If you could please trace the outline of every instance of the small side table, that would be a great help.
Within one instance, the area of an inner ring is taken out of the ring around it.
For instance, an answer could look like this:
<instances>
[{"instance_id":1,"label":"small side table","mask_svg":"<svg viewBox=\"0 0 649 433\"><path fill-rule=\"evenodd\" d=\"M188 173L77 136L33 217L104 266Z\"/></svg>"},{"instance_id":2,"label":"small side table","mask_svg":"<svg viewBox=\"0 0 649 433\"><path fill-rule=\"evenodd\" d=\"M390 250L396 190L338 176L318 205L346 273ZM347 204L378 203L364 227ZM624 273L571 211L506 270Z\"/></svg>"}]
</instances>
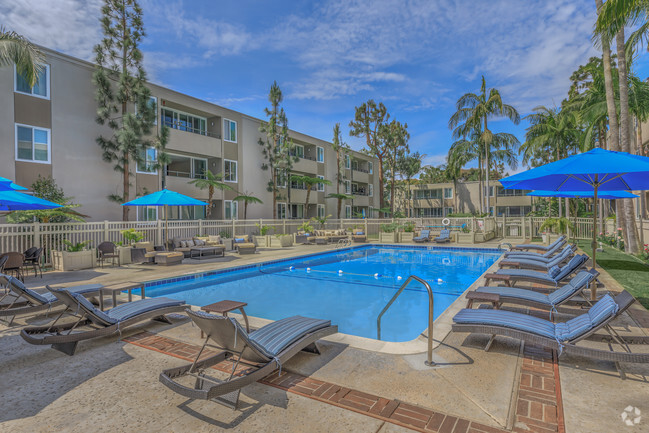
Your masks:
<instances>
[{"instance_id":1,"label":"small side table","mask_svg":"<svg viewBox=\"0 0 649 433\"><path fill-rule=\"evenodd\" d=\"M249 324L247 316L243 308L248 304L243 302L228 300L221 301L201 307L201 310L210 313L215 313L220 314L226 317L228 312L238 309L241 313L244 319L245 324L246 328L246 332L250 332L249 329ZM201 339L204 336L203 331L201 331Z\"/></svg>"},{"instance_id":2,"label":"small side table","mask_svg":"<svg viewBox=\"0 0 649 433\"><path fill-rule=\"evenodd\" d=\"M104 293L111 293L112 295L113 309L116 305L117 301L117 293L124 291L128 291L128 301L132 303L132 291L135 289L141 289L141 298L144 299L145 297L145 290L144 283L138 282L123 282L106 286L101 288L100 291L99 302L100 300L100 308L103 312L104 308L104 303L103 299Z\"/></svg>"},{"instance_id":3,"label":"small side table","mask_svg":"<svg viewBox=\"0 0 649 433\"><path fill-rule=\"evenodd\" d=\"M473 306L474 302L487 302L491 303L494 309L499 309L500 303L500 298L498 294L492 293L488 293L472 291L466 294L466 299L468 300L466 308L470 310Z\"/></svg>"}]
</instances>

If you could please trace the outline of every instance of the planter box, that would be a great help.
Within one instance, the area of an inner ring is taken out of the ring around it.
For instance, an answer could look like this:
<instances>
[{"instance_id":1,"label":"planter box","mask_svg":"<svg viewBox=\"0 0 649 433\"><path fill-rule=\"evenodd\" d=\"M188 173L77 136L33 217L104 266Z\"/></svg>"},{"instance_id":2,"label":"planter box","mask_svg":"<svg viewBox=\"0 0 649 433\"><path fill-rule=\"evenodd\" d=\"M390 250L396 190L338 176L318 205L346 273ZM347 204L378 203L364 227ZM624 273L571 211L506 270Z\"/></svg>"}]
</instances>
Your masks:
<instances>
[{"instance_id":1,"label":"planter box","mask_svg":"<svg viewBox=\"0 0 649 433\"><path fill-rule=\"evenodd\" d=\"M489 231L487 232L480 232L476 233L474 239L476 243L479 243L488 241L494 238L495 238L495 232L493 231Z\"/></svg>"},{"instance_id":2,"label":"planter box","mask_svg":"<svg viewBox=\"0 0 649 433\"><path fill-rule=\"evenodd\" d=\"M132 262L131 254L133 249L132 247L122 247L118 246L117 249L119 256L120 263L121 265L133 263Z\"/></svg>"},{"instance_id":3,"label":"planter box","mask_svg":"<svg viewBox=\"0 0 649 433\"><path fill-rule=\"evenodd\" d=\"M293 244L293 236L291 235L287 235L279 236L279 237L272 235L274 236L269 236L270 240L270 247L277 248L291 247Z\"/></svg>"},{"instance_id":4,"label":"planter box","mask_svg":"<svg viewBox=\"0 0 649 433\"><path fill-rule=\"evenodd\" d=\"M68 271L92 268L95 266L96 260L96 253L95 249L76 252L52 251L51 250L52 264L55 270L60 271Z\"/></svg>"},{"instance_id":5,"label":"planter box","mask_svg":"<svg viewBox=\"0 0 649 433\"><path fill-rule=\"evenodd\" d=\"M400 234L395 232L393 233L388 233L380 232L379 235L379 242L384 243L398 243L399 235Z\"/></svg>"},{"instance_id":6,"label":"planter box","mask_svg":"<svg viewBox=\"0 0 649 433\"><path fill-rule=\"evenodd\" d=\"M461 232L457 234L457 241L458 243L467 244L474 244L474 233L465 233Z\"/></svg>"},{"instance_id":7,"label":"planter box","mask_svg":"<svg viewBox=\"0 0 649 433\"><path fill-rule=\"evenodd\" d=\"M405 243L413 242L414 233L412 232L401 232L403 233L399 233L400 242Z\"/></svg>"},{"instance_id":8,"label":"planter box","mask_svg":"<svg viewBox=\"0 0 649 433\"><path fill-rule=\"evenodd\" d=\"M233 244L233 239L222 239L223 244L225 245L226 251L231 251L234 249Z\"/></svg>"},{"instance_id":9,"label":"planter box","mask_svg":"<svg viewBox=\"0 0 649 433\"><path fill-rule=\"evenodd\" d=\"M264 247L262 248L270 247L270 236L268 235L262 235L264 236L259 235L255 235L254 237L253 235L253 240L257 247Z\"/></svg>"}]
</instances>

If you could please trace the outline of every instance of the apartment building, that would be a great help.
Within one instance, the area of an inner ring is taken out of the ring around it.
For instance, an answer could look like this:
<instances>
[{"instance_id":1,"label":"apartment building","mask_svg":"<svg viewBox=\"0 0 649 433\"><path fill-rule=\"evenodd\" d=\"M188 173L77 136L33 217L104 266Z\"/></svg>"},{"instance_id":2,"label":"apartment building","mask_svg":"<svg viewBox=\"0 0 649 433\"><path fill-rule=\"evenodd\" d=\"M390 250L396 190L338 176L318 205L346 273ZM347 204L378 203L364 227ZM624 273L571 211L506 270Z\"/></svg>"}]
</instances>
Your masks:
<instances>
[{"instance_id":1,"label":"apartment building","mask_svg":"<svg viewBox=\"0 0 649 433\"><path fill-rule=\"evenodd\" d=\"M410 185L411 196L410 205L402 192L397 199L397 207L405 214L409 208L413 217L443 217L453 213L480 213L480 186L479 181L473 182L459 182L455 185L451 183L421 184ZM498 181L491 181L489 190L491 214L498 216L523 216L533 210L533 197L525 195L530 191L505 189ZM484 186L484 198L487 192Z\"/></svg>"},{"instance_id":2,"label":"apartment building","mask_svg":"<svg viewBox=\"0 0 649 433\"><path fill-rule=\"evenodd\" d=\"M99 135L110 136L111 130L95 123L96 103L94 99L95 89L91 80L94 64L47 49L43 49L46 60L45 68L37 84L32 88L10 67L0 68L0 145L3 156L0 160L0 175L15 180L18 184L29 186L40 176L53 177L61 188L81 206L77 211L90 216L90 220L121 220L122 206L107 199L112 194L121 194L122 175L114 170L112 164L103 161L101 149L95 141ZM235 219L244 217L243 204L233 200L241 192L262 199L263 203L248 205L247 218L269 218L273 216L272 195L267 189L270 173L261 169L264 159L258 140L263 136L259 131L261 120L154 84L149 84L157 113L156 129L166 125L170 132L167 146L170 162L160 169L153 169L158 156L153 148L144 154L145 163L133 168L130 197L157 191L164 187L201 200L208 201L208 192L188 183L204 175L206 169L221 175L232 190L216 191L211 203L211 219ZM325 196L336 191L336 155L329 142L295 131L290 131L298 160L292 173L331 180L332 185L320 184L313 188L309 198L309 208L305 209L306 187L297 183L280 185L280 198L277 204L277 218L306 218L330 215L336 218L337 200ZM344 156L343 181L340 190L355 196L343 203L341 217L370 216L372 208L379 208L378 176L374 174L376 159L356 151L350 151ZM170 208L170 219L205 219L205 207ZM129 220L152 220L158 217L156 208L136 208L129 211Z\"/></svg>"}]
</instances>

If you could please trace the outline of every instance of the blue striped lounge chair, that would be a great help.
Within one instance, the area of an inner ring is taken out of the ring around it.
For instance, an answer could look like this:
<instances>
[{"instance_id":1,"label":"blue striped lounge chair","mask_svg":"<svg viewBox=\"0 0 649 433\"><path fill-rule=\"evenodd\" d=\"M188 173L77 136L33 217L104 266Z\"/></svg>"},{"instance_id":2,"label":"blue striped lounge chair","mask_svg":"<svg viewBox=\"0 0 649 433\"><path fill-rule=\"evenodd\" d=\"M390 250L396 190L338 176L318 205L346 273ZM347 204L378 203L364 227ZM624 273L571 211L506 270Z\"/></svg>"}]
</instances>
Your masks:
<instances>
[{"instance_id":1,"label":"blue striped lounge chair","mask_svg":"<svg viewBox=\"0 0 649 433\"><path fill-rule=\"evenodd\" d=\"M245 386L255 382L267 376L277 369L281 369L282 364L302 350L319 353L315 342L324 337L337 333L337 326L333 326L330 321L296 316L283 319L264 326L248 334L235 319L187 309L187 314L206 335L203 346L192 364L165 370L160 374L160 381L175 392L192 399L212 400L236 409L240 391ZM229 378L225 380L220 380L208 375L210 367L225 361L232 361L234 365ZM201 354L211 339L222 351L215 355L199 361ZM188 387L177 380L190 375L196 379L194 388ZM237 367L241 364L251 368L242 375L237 375Z\"/></svg>"},{"instance_id":2,"label":"blue striped lounge chair","mask_svg":"<svg viewBox=\"0 0 649 433\"><path fill-rule=\"evenodd\" d=\"M57 324L63 313L61 313L50 325L23 328L20 335L26 342L37 345L49 345L53 348L69 355L73 355L79 342L84 340L121 333L124 329L145 320L152 319L168 323L172 323L164 316L171 313L184 312L186 307L184 301L165 298L148 298L122 304L105 311L98 309L83 296L65 289L52 289L48 287L49 291L61 302L67 305L69 311L73 311L79 319L61 324Z\"/></svg>"},{"instance_id":3,"label":"blue striped lounge chair","mask_svg":"<svg viewBox=\"0 0 649 433\"><path fill-rule=\"evenodd\" d=\"M33 316L43 312L47 312L56 307L62 304L56 297L49 292L44 293L40 293L34 290L26 288L24 284L18 279L8 275L0 274L0 287L5 287L5 293L0 299L0 319L10 327L17 316ZM101 296L100 291L103 286L100 284L87 284L66 288L71 292L88 297L96 297Z\"/></svg>"},{"instance_id":4,"label":"blue striped lounge chair","mask_svg":"<svg viewBox=\"0 0 649 433\"><path fill-rule=\"evenodd\" d=\"M433 239L437 243L443 243L450 242L450 230L448 229L442 229L439 236Z\"/></svg>"},{"instance_id":5,"label":"blue striped lounge chair","mask_svg":"<svg viewBox=\"0 0 649 433\"><path fill-rule=\"evenodd\" d=\"M526 343L558 350L560 355L564 353L618 362L649 363L649 353L632 353L628 345L610 325L618 317L635 301L632 295L624 291L614 298L606 294L586 312L565 322L556 323L529 315L504 310L486 309L463 309L454 316L452 330L456 332L463 332L488 334L492 337L484 350L488 350L495 336L505 336L521 340ZM576 344L601 329L607 330L614 342L622 346L625 351L602 350Z\"/></svg>"},{"instance_id":6,"label":"blue striped lounge chair","mask_svg":"<svg viewBox=\"0 0 649 433\"><path fill-rule=\"evenodd\" d=\"M579 270L585 265L589 258L586 254L574 256L569 262L562 267L555 266L547 272L538 271L526 269L499 269L496 273L485 274L485 285L488 286L491 281L496 281L504 283L507 287L519 281L524 281L543 284L545 285L558 287L559 284L565 280L571 275Z\"/></svg>"},{"instance_id":7,"label":"blue striped lounge chair","mask_svg":"<svg viewBox=\"0 0 649 433\"><path fill-rule=\"evenodd\" d=\"M599 274L595 269L589 270L582 270L567 284L551 293L547 294L532 290L508 287L478 287L474 292L498 295L497 306L507 303L545 308L550 308L550 319L552 319L553 313L560 306L564 304L589 287L589 284L596 279ZM590 304L586 296L584 298L585 302Z\"/></svg>"},{"instance_id":8,"label":"blue striped lounge chair","mask_svg":"<svg viewBox=\"0 0 649 433\"><path fill-rule=\"evenodd\" d=\"M542 261L529 258L525 258L521 256L515 256L509 257L499 262L499 268L509 268L528 269L539 270L548 272L552 267L560 265L571 258L574 254L573 250L568 246L559 254L558 254L548 261Z\"/></svg>"},{"instance_id":9,"label":"blue striped lounge chair","mask_svg":"<svg viewBox=\"0 0 649 433\"><path fill-rule=\"evenodd\" d=\"M547 246L536 244L522 244L516 245L512 247L512 251L517 250L536 250L546 252L554 248L558 245L560 249L562 245L566 243L566 236L561 234L554 242Z\"/></svg>"},{"instance_id":10,"label":"blue striped lounge chair","mask_svg":"<svg viewBox=\"0 0 649 433\"><path fill-rule=\"evenodd\" d=\"M413 238L413 241L416 242L426 242L430 241L430 230L421 230L420 235L416 237Z\"/></svg>"},{"instance_id":11,"label":"blue striped lounge chair","mask_svg":"<svg viewBox=\"0 0 649 433\"><path fill-rule=\"evenodd\" d=\"M565 246L561 250L559 246L555 251L549 251L542 254L529 252L517 251L512 251L504 253L504 259L511 260L520 259L526 259L535 260L541 262L548 262L552 260L558 254L560 254L567 250L574 252L577 248L576 244L570 244Z\"/></svg>"}]
</instances>

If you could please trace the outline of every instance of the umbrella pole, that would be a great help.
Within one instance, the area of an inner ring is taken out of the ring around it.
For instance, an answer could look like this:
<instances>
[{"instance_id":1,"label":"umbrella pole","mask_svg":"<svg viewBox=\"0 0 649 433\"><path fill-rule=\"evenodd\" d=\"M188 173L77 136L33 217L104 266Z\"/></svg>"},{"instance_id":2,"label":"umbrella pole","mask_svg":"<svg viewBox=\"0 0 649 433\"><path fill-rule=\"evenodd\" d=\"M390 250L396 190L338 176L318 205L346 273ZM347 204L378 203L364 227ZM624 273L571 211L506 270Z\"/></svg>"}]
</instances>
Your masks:
<instances>
[{"instance_id":1,"label":"umbrella pole","mask_svg":"<svg viewBox=\"0 0 649 433\"><path fill-rule=\"evenodd\" d=\"M165 215L165 240L164 245L165 251L168 247L168 207L165 203L164 207Z\"/></svg>"},{"instance_id":2,"label":"umbrella pole","mask_svg":"<svg viewBox=\"0 0 649 433\"><path fill-rule=\"evenodd\" d=\"M595 178L594 191L594 198L593 221L593 226L592 243L591 245L592 249L592 253L593 269L596 269L596 256L597 244L596 235L597 219L598 191L598 177L596 174ZM596 281L591 284L591 300L597 300L597 283Z\"/></svg>"}]
</instances>

